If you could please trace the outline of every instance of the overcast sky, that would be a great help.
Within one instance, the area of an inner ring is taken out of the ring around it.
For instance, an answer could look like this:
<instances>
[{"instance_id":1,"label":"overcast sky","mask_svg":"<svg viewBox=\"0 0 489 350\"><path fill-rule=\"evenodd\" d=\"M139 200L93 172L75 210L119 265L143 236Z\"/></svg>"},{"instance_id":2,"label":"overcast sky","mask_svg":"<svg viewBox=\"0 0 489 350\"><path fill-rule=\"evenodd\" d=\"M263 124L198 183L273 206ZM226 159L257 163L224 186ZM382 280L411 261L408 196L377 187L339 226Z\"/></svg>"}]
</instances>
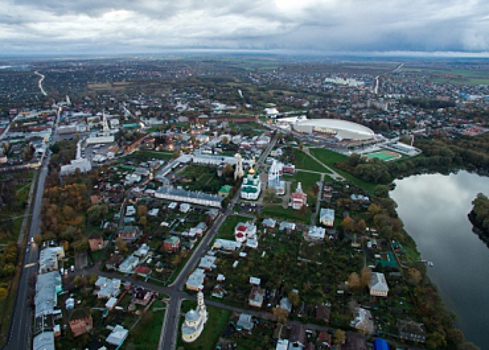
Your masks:
<instances>
[{"instance_id":1,"label":"overcast sky","mask_svg":"<svg viewBox=\"0 0 489 350\"><path fill-rule=\"evenodd\" d=\"M338 52L406 51L446 51L479 52L489 51L489 0L262 0L27 0L0 0L0 53L41 53L46 54L69 53L154 53L172 49L211 49L333 53Z\"/></svg>"}]
</instances>

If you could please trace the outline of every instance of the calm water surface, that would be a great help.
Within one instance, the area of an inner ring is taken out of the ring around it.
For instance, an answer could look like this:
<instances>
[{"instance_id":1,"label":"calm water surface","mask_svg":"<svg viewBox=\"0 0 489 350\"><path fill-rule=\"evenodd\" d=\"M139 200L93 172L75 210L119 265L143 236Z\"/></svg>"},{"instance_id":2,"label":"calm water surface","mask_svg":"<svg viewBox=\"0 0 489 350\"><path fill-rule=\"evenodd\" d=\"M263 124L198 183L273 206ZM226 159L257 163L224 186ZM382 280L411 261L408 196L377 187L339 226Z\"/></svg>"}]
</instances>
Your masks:
<instances>
[{"instance_id":1,"label":"calm water surface","mask_svg":"<svg viewBox=\"0 0 489 350\"><path fill-rule=\"evenodd\" d=\"M405 225L405 229L414 239L423 258L434 262L435 266L427 269L429 277L438 287L447 308L455 312L458 316L457 325L465 334L467 340L473 342L483 349L488 349L489 339L489 248L472 231L472 226L467 217L472 207L471 203L479 191L489 196L489 178L463 171L449 176L439 175L420 175L396 181L396 189L389 194L398 204L398 212Z\"/></svg>"}]
</instances>

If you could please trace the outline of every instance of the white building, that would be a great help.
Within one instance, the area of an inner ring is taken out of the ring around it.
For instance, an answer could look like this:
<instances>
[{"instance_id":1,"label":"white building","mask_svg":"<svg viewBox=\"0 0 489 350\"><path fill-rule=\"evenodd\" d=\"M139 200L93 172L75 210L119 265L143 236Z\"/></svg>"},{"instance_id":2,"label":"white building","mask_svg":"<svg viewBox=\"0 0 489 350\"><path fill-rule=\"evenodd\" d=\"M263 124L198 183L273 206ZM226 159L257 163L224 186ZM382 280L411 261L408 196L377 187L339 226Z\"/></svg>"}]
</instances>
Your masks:
<instances>
[{"instance_id":1,"label":"white building","mask_svg":"<svg viewBox=\"0 0 489 350\"><path fill-rule=\"evenodd\" d=\"M117 325L110 334L107 338L106 341L110 344L117 346L118 346L122 345L126 338L127 338L129 331L123 327L119 325Z\"/></svg>"},{"instance_id":2,"label":"white building","mask_svg":"<svg viewBox=\"0 0 489 350\"><path fill-rule=\"evenodd\" d=\"M205 270L201 268L197 268L188 278L186 284L186 288L189 290L197 291L201 291L204 287L203 282L204 284L205 274Z\"/></svg>"},{"instance_id":3,"label":"white building","mask_svg":"<svg viewBox=\"0 0 489 350\"><path fill-rule=\"evenodd\" d=\"M121 281L120 279L112 279L100 276L99 276L95 284L98 289L96 293L98 298L110 299L118 295L120 291Z\"/></svg>"},{"instance_id":4,"label":"white building","mask_svg":"<svg viewBox=\"0 0 489 350\"><path fill-rule=\"evenodd\" d=\"M257 227L253 223L249 222L245 223L238 223L236 227L235 228L235 240L240 243L244 243L248 239L256 240Z\"/></svg>"},{"instance_id":5,"label":"white building","mask_svg":"<svg viewBox=\"0 0 489 350\"><path fill-rule=\"evenodd\" d=\"M372 271L369 283L370 295L373 296L387 297L388 296L389 288L387 282L383 273L373 272Z\"/></svg>"},{"instance_id":6,"label":"white building","mask_svg":"<svg viewBox=\"0 0 489 350\"><path fill-rule=\"evenodd\" d=\"M122 262L119 267L119 271L122 273L130 273L139 263L139 258L133 255L131 255Z\"/></svg>"},{"instance_id":7,"label":"white building","mask_svg":"<svg viewBox=\"0 0 489 350\"><path fill-rule=\"evenodd\" d=\"M235 241L223 239L216 239L212 247L212 249L220 249L228 251L236 251L240 249L242 245L241 243Z\"/></svg>"},{"instance_id":8,"label":"white building","mask_svg":"<svg viewBox=\"0 0 489 350\"><path fill-rule=\"evenodd\" d=\"M194 342L201 334L208 319L208 313L204 301L204 294L200 291L197 296L197 300L198 304L197 309L188 311L185 315L185 319L182 325L182 340L187 343Z\"/></svg>"},{"instance_id":9,"label":"white building","mask_svg":"<svg viewBox=\"0 0 489 350\"><path fill-rule=\"evenodd\" d=\"M157 198L175 201L184 202L207 206L216 207L221 207L221 205L223 198L218 195L209 194L201 192L197 192L187 191L180 189L174 188L170 186L162 186L156 190L155 194L155 198Z\"/></svg>"},{"instance_id":10,"label":"white building","mask_svg":"<svg viewBox=\"0 0 489 350\"><path fill-rule=\"evenodd\" d=\"M274 189L276 194L279 195L284 195L285 193L285 181L279 179L282 172L283 167L282 163L278 162L274 159L268 173L268 187Z\"/></svg>"},{"instance_id":11,"label":"white building","mask_svg":"<svg viewBox=\"0 0 489 350\"><path fill-rule=\"evenodd\" d=\"M89 160L85 158L81 158L79 159L71 160L71 164L61 166L60 174L62 175L73 174L78 169L83 173L89 172L92 168L91 164Z\"/></svg>"},{"instance_id":12,"label":"white building","mask_svg":"<svg viewBox=\"0 0 489 350\"><path fill-rule=\"evenodd\" d=\"M242 183L241 190L240 194L241 198L251 200L256 200L259 198L261 191L261 181L259 173L255 172L255 171L252 167L248 172Z\"/></svg>"},{"instance_id":13,"label":"white building","mask_svg":"<svg viewBox=\"0 0 489 350\"><path fill-rule=\"evenodd\" d=\"M40 252L39 263L39 274L48 273L46 272L54 271L58 270L58 261L65 256L64 249L63 247L49 247L44 249Z\"/></svg>"},{"instance_id":14,"label":"white building","mask_svg":"<svg viewBox=\"0 0 489 350\"><path fill-rule=\"evenodd\" d=\"M331 227L334 225L335 211L332 209L325 208L321 208L320 213L320 223L325 226L327 227Z\"/></svg>"},{"instance_id":15,"label":"white building","mask_svg":"<svg viewBox=\"0 0 489 350\"><path fill-rule=\"evenodd\" d=\"M354 318L351 322L351 326L362 331L367 334L371 334L374 330L374 326L371 313L370 311L362 308L356 308L354 311Z\"/></svg>"},{"instance_id":16,"label":"white building","mask_svg":"<svg viewBox=\"0 0 489 350\"><path fill-rule=\"evenodd\" d=\"M43 332L33 338L33 350L55 350L54 333L52 332Z\"/></svg>"},{"instance_id":17,"label":"white building","mask_svg":"<svg viewBox=\"0 0 489 350\"><path fill-rule=\"evenodd\" d=\"M324 240L325 236L325 229L321 227L315 226L311 226L307 234L307 239L311 241L319 241Z\"/></svg>"}]
</instances>

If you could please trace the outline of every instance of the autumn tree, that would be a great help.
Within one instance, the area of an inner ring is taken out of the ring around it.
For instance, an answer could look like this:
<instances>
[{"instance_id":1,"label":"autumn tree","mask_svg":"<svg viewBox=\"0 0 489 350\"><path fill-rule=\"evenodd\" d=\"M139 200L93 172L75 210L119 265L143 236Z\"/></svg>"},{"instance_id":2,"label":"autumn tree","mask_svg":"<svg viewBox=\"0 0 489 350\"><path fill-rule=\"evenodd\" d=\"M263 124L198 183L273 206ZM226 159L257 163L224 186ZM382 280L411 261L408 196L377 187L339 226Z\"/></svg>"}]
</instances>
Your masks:
<instances>
[{"instance_id":1,"label":"autumn tree","mask_svg":"<svg viewBox=\"0 0 489 350\"><path fill-rule=\"evenodd\" d=\"M146 216L148 213L148 209L146 205L140 205L138 206L137 207L137 215L141 217L142 216Z\"/></svg>"},{"instance_id":2,"label":"autumn tree","mask_svg":"<svg viewBox=\"0 0 489 350\"><path fill-rule=\"evenodd\" d=\"M33 238L35 243L38 245L40 245L42 242L42 236L39 234L35 234Z\"/></svg>"},{"instance_id":3,"label":"autumn tree","mask_svg":"<svg viewBox=\"0 0 489 350\"><path fill-rule=\"evenodd\" d=\"M233 174L233 168L231 164L229 163L227 163L224 167L222 171L222 175L225 177L231 177Z\"/></svg>"},{"instance_id":4,"label":"autumn tree","mask_svg":"<svg viewBox=\"0 0 489 350\"><path fill-rule=\"evenodd\" d=\"M357 289L361 288L362 284L360 278L360 276L355 272L354 272L350 274L348 280L348 284L349 288L354 290Z\"/></svg>"},{"instance_id":5,"label":"autumn tree","mask_svg":"<svg viewBox=\"0 0 489 350\"><path fill-rule=\"evenodd\" d=\"M373 203L368 207L367 211L369 216L373 217L379 213L381 209L379 206Z\"/></svg>"},{"instance_id":6,"label":"autumn tree","mask_svg":"<svg viewBox=\"0 0 489 350\"><path fill-rule=\"evenodd\" d=\"M8 290L5 288L0 288L0 300L4 300L8 295Z\"/></svg>"},{"instance_id":7,"label":"autumn tree","mask_svg":"<svg viewBox=\"0 0 489 350\"><path fill-rule=\"evenodd\" d=\"M91 285L95 285L96 282L98 278L97 274L92 274L90 277L89 284Z\"/></svg>"},{"instance_id":8,"label":"autumn tree","mask_svg":"<svg viewBox=\"0 0 489 350\"><path fill-rule=\"evenodd\" d=\"M345 335L344 331L338 329L335 333L334 336L334 344L337 345L337 349L341 349L341 345L345 343L346 337L346 333Z\"/></svg>"},{"instance_id":9,"label":"autumn tree","mask_svg":"<svg viewBox=\"0 0 489 350\"><path fill-rule=\"evenodd\" d=\"M294 307L298 307L300 304L300 299L298 293L294 292L289 292L288 294L288 298L290 302L291 302Z\"/></svg>"},{"instance_id":10,"label":"autumn tree","mask_svg":"<svg viewBox=\"0 0 489 350\"><path fill-rule=\"evenodd\" d=\"M347 216L342 220L341 225L345 231L353 231L355 227L355 223L353 219L349 216Z\"/></svg>"},{"instance_id":11,"label":"autumn tree","mask_svg":"<svg viewBox=\"0 0 489 350\"><path fill-rule=\"evenodd\" d=\"M120 253L122 254L128 251L127 243L126 243L122 237L118 237L116 240L115 244Z\"/></svg>"},{"instance_id":12,"label":"autumn tree","mask_svg":"<svg viewBox=\"0 0 489 350\"><path fill-rule=\"evenodd\" d=\"M368 287L368 286L370 282L371 274L371 270L369 267L365 266L361 271L361 273L360 278L362 287Z\"/></svg>"},{"instance_id":13,"label":"autumn tree","mask_svg":"<svg viewBox=\"0 0 489 350\"><path fill-rule=\"evenodd\" d=\"M281 324L287 324L289 313L287 310L280 307L277 307L272 309L272 313L277 322Z\"/></svg>"},{"instance_id":14,"label":"autumn tree","mask_svg":"<svg viewBox=\"0 0 489 350\"><path fill-rule=\"evenodd\" d=\"M356 228L357 232L362 233L365 231L366 227L366 225L365 220L361 219L363 220L358 221L356 225Z\"/></svg>"},{"instance_id":15,"label":"autumn tree","mask_svg":"<svg viewBox=\"0 0 489 350\"><path fill-rule=\"evenodd\" d=\"M422 280L422 275L420 271L415 268L408 268L408 282L414 285L418 285Z\"/></svg>"}]
</instances>

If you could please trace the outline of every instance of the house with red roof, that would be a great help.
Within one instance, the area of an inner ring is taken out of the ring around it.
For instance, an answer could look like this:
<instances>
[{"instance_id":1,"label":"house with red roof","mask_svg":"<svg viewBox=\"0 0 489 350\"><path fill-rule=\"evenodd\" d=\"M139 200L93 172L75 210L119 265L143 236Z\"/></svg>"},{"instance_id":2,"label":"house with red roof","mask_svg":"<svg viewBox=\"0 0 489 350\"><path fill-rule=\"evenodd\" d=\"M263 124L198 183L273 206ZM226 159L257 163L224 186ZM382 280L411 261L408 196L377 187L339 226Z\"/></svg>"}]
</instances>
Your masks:
<instances>
[{"instance_id":1,"label":"house with red roof","mask_svg":"<svg viewBox=\"0 0 489 350\"><path fill-rule=\"evenodd\" d=\"M245 223L238 223L236 227L235 228L235 240L240 243L244 243L247 239L251 239L256 240L256 236L257 228L253 223L249 222Z\"/></svg>"},{"instance_id":2,"label":"house with red roof","mask_svg":"<svg viewBox=\"0 0 489 350\"><path fill-rule=\"evenodd\" d=\"M291 202L290 204L294 210L299 210L304 206L307 204L307 194L303 192L300 181L297 186L297 188L295 192L291 194Z\"/></svg>"}]
</instances>

